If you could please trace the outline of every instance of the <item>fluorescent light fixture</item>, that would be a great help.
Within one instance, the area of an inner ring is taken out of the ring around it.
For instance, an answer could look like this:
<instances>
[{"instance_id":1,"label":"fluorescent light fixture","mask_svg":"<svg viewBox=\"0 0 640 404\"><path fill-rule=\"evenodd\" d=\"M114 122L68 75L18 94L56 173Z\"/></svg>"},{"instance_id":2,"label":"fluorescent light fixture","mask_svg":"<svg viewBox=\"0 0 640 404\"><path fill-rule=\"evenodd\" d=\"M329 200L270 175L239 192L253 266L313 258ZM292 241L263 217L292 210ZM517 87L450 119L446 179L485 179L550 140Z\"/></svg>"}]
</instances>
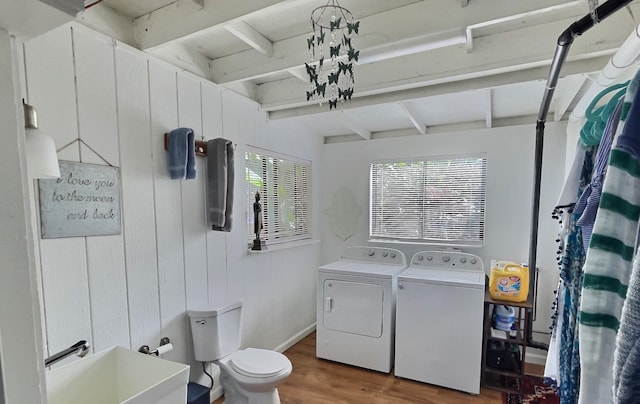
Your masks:
<instances>
[{"instance_id":1,"label":"fluorescent light fixture","mask_svg":"<svg viewBox=\"0 0 640 404\"><path fill-rule=\"evenodd\" d=\"M466 36L463 30L454 29L400 40L361 50L359 60L359 64L371 63L398 57L427 51L440 48L462 44L466 44Z\"/></svg>"},{"instance_id":2,"label":"fluorescent light fixture","mask_svg":"<svg viewBox=\"0 0 640 404\"><path fill-rule=\"evenodd\" d=\"M55 144L52 138L38 129L37 116L35 108L23 102L26 135L25 148L29 178L36 179L59 178L60 173Z\"/></svg>"}]
</instances>

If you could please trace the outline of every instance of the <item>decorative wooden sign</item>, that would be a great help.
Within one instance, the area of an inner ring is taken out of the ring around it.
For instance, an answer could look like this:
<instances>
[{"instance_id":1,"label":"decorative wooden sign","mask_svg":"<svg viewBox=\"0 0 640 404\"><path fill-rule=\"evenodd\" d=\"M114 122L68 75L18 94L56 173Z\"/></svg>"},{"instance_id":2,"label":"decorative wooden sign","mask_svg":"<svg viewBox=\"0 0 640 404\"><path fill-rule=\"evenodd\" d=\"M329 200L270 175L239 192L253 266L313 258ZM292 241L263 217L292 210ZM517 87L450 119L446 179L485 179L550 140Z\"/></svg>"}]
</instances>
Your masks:
<instances>
[{"instance_id":1,"label":"decorative wooden sign","mask_svg":"<svg viewBox=\"0 0 640 404\"><path fill-rule=\"evenodd\" d=\"M42 179L38 180L41 220L41 233L43 239L70 237L112 235L121 233L120 179L120 169L115 167L66 161L59 161L61 177L57 179Z\"/></svg>"}]
</instances>

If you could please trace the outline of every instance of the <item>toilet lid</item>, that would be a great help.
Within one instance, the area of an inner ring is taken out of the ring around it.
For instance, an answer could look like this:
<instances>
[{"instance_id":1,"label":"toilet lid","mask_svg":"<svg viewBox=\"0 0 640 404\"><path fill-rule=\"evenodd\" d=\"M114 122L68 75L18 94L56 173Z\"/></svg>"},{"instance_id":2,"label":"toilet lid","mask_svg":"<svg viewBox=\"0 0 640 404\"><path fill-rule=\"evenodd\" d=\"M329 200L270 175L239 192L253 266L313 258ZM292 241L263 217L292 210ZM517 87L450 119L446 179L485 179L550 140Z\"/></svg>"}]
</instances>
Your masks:
<instances>
[{"instance_id":1,"label":"toilet lid","mask_svg":"<svg viewBox=\"0 0 640 404\"><path fill-rule=\"evenodd\" d=\"M229 362L237 372L252 377L268 377L279 373L291 362L283 355L277 352L268 350L252 348L248 348L243 350L239 350L231 354Z\"/></svg>"}]
</instances>

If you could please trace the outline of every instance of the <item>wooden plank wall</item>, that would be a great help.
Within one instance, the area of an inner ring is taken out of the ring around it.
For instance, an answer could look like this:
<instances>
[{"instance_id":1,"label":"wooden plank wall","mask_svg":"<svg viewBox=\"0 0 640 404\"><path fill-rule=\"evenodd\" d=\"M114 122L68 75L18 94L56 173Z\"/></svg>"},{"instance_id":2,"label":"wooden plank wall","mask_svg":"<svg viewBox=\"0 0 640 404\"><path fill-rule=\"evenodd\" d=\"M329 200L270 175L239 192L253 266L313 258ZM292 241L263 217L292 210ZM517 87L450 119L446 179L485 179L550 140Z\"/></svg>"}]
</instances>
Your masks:
<instances>
[{"instance_id":1,"label":"wooden plank wall","mask_svg":"<svg viewBox=\"0 0 640 404\"><path fill-rule=\"evenodd\" d=\"M321 140L298 137L295 143L286 129L271 130L265 114L255 103L79 25L70 24L24 44L28 102L38 109L41 129L53 136L58 148L80 137L96 151L76 143L59 152L59 159L117 166L121 169L123 226L121 235L42 240L38 237L35 241L40 257L39 268L42 284L46 352L54 353L81 339L88 339L95 352L117 344L137 350L143 343L155 347L163 335L171 338L175 348L165 358L185 363L193 363L191 341L186 311L188 307L226 304L233 300L244 301L244 346L283 349L312 328L315 321L315 271L320 261L320 243L260 254L247 254L244 161L245 147L249 144L310 159L317 168ZM169 179L162 134L180 126L193 128L198 138L225 137L237 144L235 165L236 175L233 231L229 233L213 232L205 225L205 159L197 158L198 180L178 181ZM200 367L193 367L192 380L200 376Z\"/></svg>"}]
</instances>

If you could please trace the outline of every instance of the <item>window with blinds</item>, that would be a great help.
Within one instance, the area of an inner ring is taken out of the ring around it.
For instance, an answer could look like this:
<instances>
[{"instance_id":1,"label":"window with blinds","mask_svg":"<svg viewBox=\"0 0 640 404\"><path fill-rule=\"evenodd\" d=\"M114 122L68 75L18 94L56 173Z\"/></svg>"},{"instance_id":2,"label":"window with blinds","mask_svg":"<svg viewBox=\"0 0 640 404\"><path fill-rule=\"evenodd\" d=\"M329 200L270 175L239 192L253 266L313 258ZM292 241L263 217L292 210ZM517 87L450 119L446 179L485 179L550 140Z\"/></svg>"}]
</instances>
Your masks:
<instances>
[{"instance_id":1,"label":"window with blinds","mask_svg":"<svg viewBox=\"0 0 640 404\"><path fill-rule=\"evenodd\" d=\"M247 187L247 225L249 243L255 239L253 205L255 201L255 193L259 192L261 196L260 201L262 208L263 229L260 234L260 238L268 244L272 244L310 238L310 221L311 197L310 193L311 179L311 162L293 157L255 148L249 148L245 155L245 172Z\"/></svg>"},{"instance_id":2,"label":"window with blinds","mask_svg":"<svg viewBox=\"0 0 640 404\"><path fill-rule=\"evenodd\" d=\"M380 161L371 163L370 180L370 238L455 245L482 245L484 237L486 184L486 156L474 155L430 158L395 161Z\"/></svg>"}]
</instances>

